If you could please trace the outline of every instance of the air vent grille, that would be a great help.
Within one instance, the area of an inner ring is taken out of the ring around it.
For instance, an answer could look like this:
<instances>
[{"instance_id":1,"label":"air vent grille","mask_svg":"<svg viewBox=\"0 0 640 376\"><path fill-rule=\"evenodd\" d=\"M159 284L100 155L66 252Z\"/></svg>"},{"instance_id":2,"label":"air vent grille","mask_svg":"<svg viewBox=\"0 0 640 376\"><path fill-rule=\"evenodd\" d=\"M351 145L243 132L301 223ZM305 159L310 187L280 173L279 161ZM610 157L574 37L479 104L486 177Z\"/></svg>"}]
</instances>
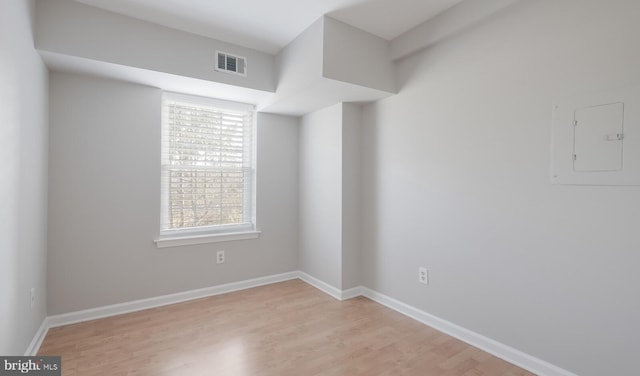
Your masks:
<instances>
[{"instance_id":1,"label":"air vent grille","mask_svg":"<svg viewBox=\"0 0 640 376\"><path fill-rule=\"evenodd\" d=\"M247 75L247 62L246 58L234 55L224 52L220 51L216 51L216 59L217 61L216 70L240 75L245 76Z\"/></svg>"}]
</instances>

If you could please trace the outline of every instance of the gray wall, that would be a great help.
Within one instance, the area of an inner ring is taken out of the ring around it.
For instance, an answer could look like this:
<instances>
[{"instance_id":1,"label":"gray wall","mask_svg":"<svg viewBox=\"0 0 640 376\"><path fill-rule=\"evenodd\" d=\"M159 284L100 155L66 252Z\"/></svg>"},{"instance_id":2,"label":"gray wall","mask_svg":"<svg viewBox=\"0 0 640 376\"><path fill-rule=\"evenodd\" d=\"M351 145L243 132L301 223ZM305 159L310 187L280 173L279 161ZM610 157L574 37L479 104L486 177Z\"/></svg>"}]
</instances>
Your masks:
<instances>
[{"instance_id":1,"label":"gray wall","mask_svg":"<svg viewBox=\"0 0 640 376\"><path fill-rule=\"evenodd\" d=\"M0 257L0 355L23 355L35 333L46 315L46 297L47 165L47 134L48 110L47 70L33 47L32 36L33 2L20 0L3 1L0 8L0 162ZM30 306L30 288L35 288L36 298L34 308Z\"/></svg>"},{"instance_id":2,"label":"gray wall","mask_svg":"<svg viewBox=\"0 0 640 376\"><path fill-rule=\"evenodd\" d=\"M300 120L300 140L299 144L300 164L300 178L299 182L300 202L299 266L300 270L340 290L346 290L360 285L361 256L360 251L361 234L360 229L360 129L362 110L361 105L340 103L304 116Z\"/></svg>"},{"instance_id":3,"label":"gray wall","mask_svg":"<svg viewBox=\"0 0 640 376\"><path fill-rule=\"evenodd\" d=\"M392 93L396 93L396 86L392 61L389 55L389 41L332 18L326 16L322 18L324 23L321 60L322 66L322 77L362 86Z\"/></svg>"},{"instance_id":4,"label":"gray wall","mask_svg":"<svg viewBox=\"0 0 640 376\"><path fill-rule=\"evenodd\" d=\"M566 1L540 0L520 2L472 29L399 63L400 94L365 108L363 132L363 219L364 285L583 376L637 375L637 356L640 352L640 274L637 270L640 263L640 187L551 186L549 178L551 111L554 96L640 85L639 1ZM430 269L430 286L423 286L416 280L419 265Z\"/></svg>"},{"instance_id":5,"label":"gray wall","mask_svg":"<svg viewBox=\"0 0 640 376\"><path fill-rule=\"evenodd\" d=\"M30 1L3 1L0 13L0 101L0 157L3 162L0 189L0 348L1 354L22 354L46 313L44 301L48 289L48 314L57 314L300 269L340 289L359 284L353 273L361 272L363 285L584 376L636 374L635 356L640 352L640 277L636 270L640 262L640 187L550 186L549 181L551 105L554 97L571 93L640 85L640 50L638 46L640 3L628 0L522 1L479 25L398 63L399 95L366 107L362 115L362 180L356 176L355 151L345 146L360 139L344 126L360 116L352 107L337 105L303 117L299 132L296 119L260 113L258 120L258 226L263 232L259 239L161 249L152 244L159 227L159 89L65 73L52 73L48 92L46 70L32 47ZM359 250L356 200L361 183L362 269L356 268L358 258L344 250ZM47 182L47 94L51 97L49 175ZM100 46L56 44L67 36L50 45L100 53ZM430 268L430 286L417 283L419 265ZM123 52L118 56L135 66L147 57ZM227 250L226 264L215 265L215 251ZM36 308L29 309L29 288L37 290ZM61 36L69 31L66 25L55 25ZM50 253L46 262L47 217ZM77 3L63 2L77 11Z\"/></svg>"},{"instance_id":6,"label":"gray wall","mask_svg":"<svg viewBox=\"0 0 640 376\"><path fill-rule=\"evenodd\" d=\"M157 249L152 240L158 236L160 208L160 89L66 73L52 72L50 81L51 117L50 139L48 305L50 315L107 305L296 270L297 224L297 120L292 118L260 114L258 120L257 224L262 233L258 239ZM226 250L226 263L216 266L215 257L217 250Z\"/></svg>"},{"instance_id":7,"label":"gray wall","mask_svg":"<svg viewBox=\"0 0 640 376\"><path fill-rule=\"evenodd\" d=\"M300 212L299 235L299 265L300 270L334 287L341 289L342 281L342 104L338 104L304 116L300 120L299 153L299 208Z\"/></svg>"},{"instance_id":8,"label":"gray wall","mask_svg":"<svg viewBox=\"0 0 640 376\"><path fill-rule=\"evenodd\" d=\"M275 68L275 57L266 53L154 24L69 0L37 0L37 13L36 46L40 50L90 59L227 84L270 92L274 92L276 87ZM215 71L215 53L217 49L248 58L247 77Z\"/></svg>"},{"instance_id":9,"label":"gray wall","mask_svg":"<svg viewBox=\"0 0 640 376\"><path fill-rule=\"evenodd\" d=\"M350 103L343 103L342 108L342 230L342 283L341 287L343 290L359 286L361 282L361 211L360 201L361 197L361 128L362 106Z\"/></svg>"}]
</instances>

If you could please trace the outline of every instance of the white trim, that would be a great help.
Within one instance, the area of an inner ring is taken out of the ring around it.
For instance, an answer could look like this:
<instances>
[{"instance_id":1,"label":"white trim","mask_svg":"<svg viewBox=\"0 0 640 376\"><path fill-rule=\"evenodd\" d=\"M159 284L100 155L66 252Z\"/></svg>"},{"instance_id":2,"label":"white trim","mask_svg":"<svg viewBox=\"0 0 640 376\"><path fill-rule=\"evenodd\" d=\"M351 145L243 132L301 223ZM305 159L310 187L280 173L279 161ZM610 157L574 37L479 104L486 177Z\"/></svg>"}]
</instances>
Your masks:
<instances>
[{"instance_id":1,"label":"white trim","mask_svg":"<svg viewBox=\"0 0 640 376\"><path fill-rule=\"evenodd\" d=\"M577 376L577 375L547 362L460 326L423 311L378 292L362 286L355 287L347 290L340 290L302 271L295 271L286 273L258 278L156 297L53 316L45 318L26 351L24 356L35 355L38 351L42 342L50 328L132 312L232 292L294 279L299 279L339 300L345 300L359 296L363 296L392 309L402 314L491 354L540 376Z\"/></svg>"},{"instance_id":2,"label":"white trim","mask_svg":"<svg viewBox=\"0 0 640 376\"><path fill-rule=\"evenodd\" d=\"M547 362L506 345L492 339L430 314L404 303L368 288L362 287L362 295L372 300L433 328L458 339L506 361L540 376L577 376L577 375Z\"/></svg>"},{"instance_id":3,"label":"white trim","mask_svg":"<svg viewBox=\"0 0 640 376\"><path fill-rule=\"evenodd\" d=\"M354 298L363 295L363 288L362 286L358 286L356 287L341 291L341 299L339 300L346 300Z\"/></svg>"},{"instance_id":4,"label":"white trim","mask_svg":"<svg viewBox=\"0 0 640 376\"><path fill-rule=\"evenodd\" d=\"M205 288L139 300L68 313L49 317L49 327L55 327L112 316L168 305L227 293L280 282L298 278L297 272L290 272L281 274L263 277Z\"/></svg>"},{"instance_id":5,"label":"white trim","mask_svg":"<svg viewBox=\"0 0 640 376\"><path fill-rule=\"evenodd\" d=\"M338 300L346 300L357 297L362 295L362 288L363 287L359 286L345 290L341 290L304 272L298 271L299 279L326 293L334 298Z\"/></svg>"},{"instance_id":6,"label":"white trim","mask_svg":"<svg viewBox=\"0 0 640 376\"><path fill-rule=\"evenodd\" d=\"M342 291L335 287L308 274L299 270L299 279L326 293L334 298L338 300L342 300Z\"/></svg>"},{"instance_id":7,"label":"white trim","mask_svg":"<svg viewBox=\"0 0 640 376\"><path fill-rule=\"evenodd\" d=\"M248 231L246 232L241 232L217 234L195 235L169 236L161 237L153 241L156 243L157 248L175 247L180 246L201 244L221 242L254 239L258 238L262 231Z\"/></svg>"},{"instance_id":8,"label":"white trim","mask_svg":"<svg viewBox=\"0 0 640 376\"><path fill-rule=\"evenodd\" d=\"M24 353L24 356L35 356L37 353L50 327L49 324L49 318L45 317L42 322L39 328L35 334L34 337Z\"/></svg>"}]
</instances>

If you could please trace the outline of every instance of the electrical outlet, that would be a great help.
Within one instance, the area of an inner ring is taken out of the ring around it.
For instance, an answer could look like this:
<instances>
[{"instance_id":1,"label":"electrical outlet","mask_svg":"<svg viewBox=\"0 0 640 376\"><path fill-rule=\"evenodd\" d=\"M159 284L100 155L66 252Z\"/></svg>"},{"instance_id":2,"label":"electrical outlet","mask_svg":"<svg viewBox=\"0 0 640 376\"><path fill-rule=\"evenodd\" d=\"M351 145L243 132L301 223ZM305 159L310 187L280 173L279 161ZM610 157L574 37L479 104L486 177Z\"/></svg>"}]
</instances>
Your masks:
<instances>
[{"instance_id":1,"label":"electrical outlet","mask_svg":"<svg viewBox=\"0 0 640 376\"><path fill-rule=\"evenodd\" d=\"M429 284L428 276L428 272L427 268L423 267L419 267L419 282L424 284L427 285Z\"/></svg>"},{"instance_id":2,"label":"electrical outlet","mask_svg":"<svg viewBox=\"0 0 640 376\"><path fill-rule=\"evenodd\" d=\"M35 294L35 288L31 288L30 293L30 307L33 308L35 304L36 295Z\"/></svg>"},{"instance_id":3,"label":"electrical outlet","mask_svg":"<svg viewBox=\"0 0 640 376\"><path fill-rule=\"evenodd\" d=\"M217 264L221 264L225 262L225 251L218 251L217 254L216 260Z\"/></svg>"}]
</instances>

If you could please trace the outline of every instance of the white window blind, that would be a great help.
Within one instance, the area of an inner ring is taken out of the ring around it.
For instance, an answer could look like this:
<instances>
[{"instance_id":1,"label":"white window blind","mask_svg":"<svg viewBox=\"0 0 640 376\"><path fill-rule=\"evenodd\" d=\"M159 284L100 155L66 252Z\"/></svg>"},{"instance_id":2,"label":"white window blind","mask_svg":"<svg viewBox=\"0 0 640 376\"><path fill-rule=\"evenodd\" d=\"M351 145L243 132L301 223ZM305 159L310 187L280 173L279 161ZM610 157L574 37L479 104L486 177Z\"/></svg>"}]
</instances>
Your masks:
<instances>
[{"instance_id":1,"label":"white window blind","mask_svg":"<svg viewBox=\"0 0 640 376\"><path fill-rule=\"evenodd\" d=\"M255 164L254 159L254 108L250 105L171 93L163 93L162 122L161 236L187 232L204 233L219 233L255 230L254 191Z\"/></svg>"}]
</instances>

